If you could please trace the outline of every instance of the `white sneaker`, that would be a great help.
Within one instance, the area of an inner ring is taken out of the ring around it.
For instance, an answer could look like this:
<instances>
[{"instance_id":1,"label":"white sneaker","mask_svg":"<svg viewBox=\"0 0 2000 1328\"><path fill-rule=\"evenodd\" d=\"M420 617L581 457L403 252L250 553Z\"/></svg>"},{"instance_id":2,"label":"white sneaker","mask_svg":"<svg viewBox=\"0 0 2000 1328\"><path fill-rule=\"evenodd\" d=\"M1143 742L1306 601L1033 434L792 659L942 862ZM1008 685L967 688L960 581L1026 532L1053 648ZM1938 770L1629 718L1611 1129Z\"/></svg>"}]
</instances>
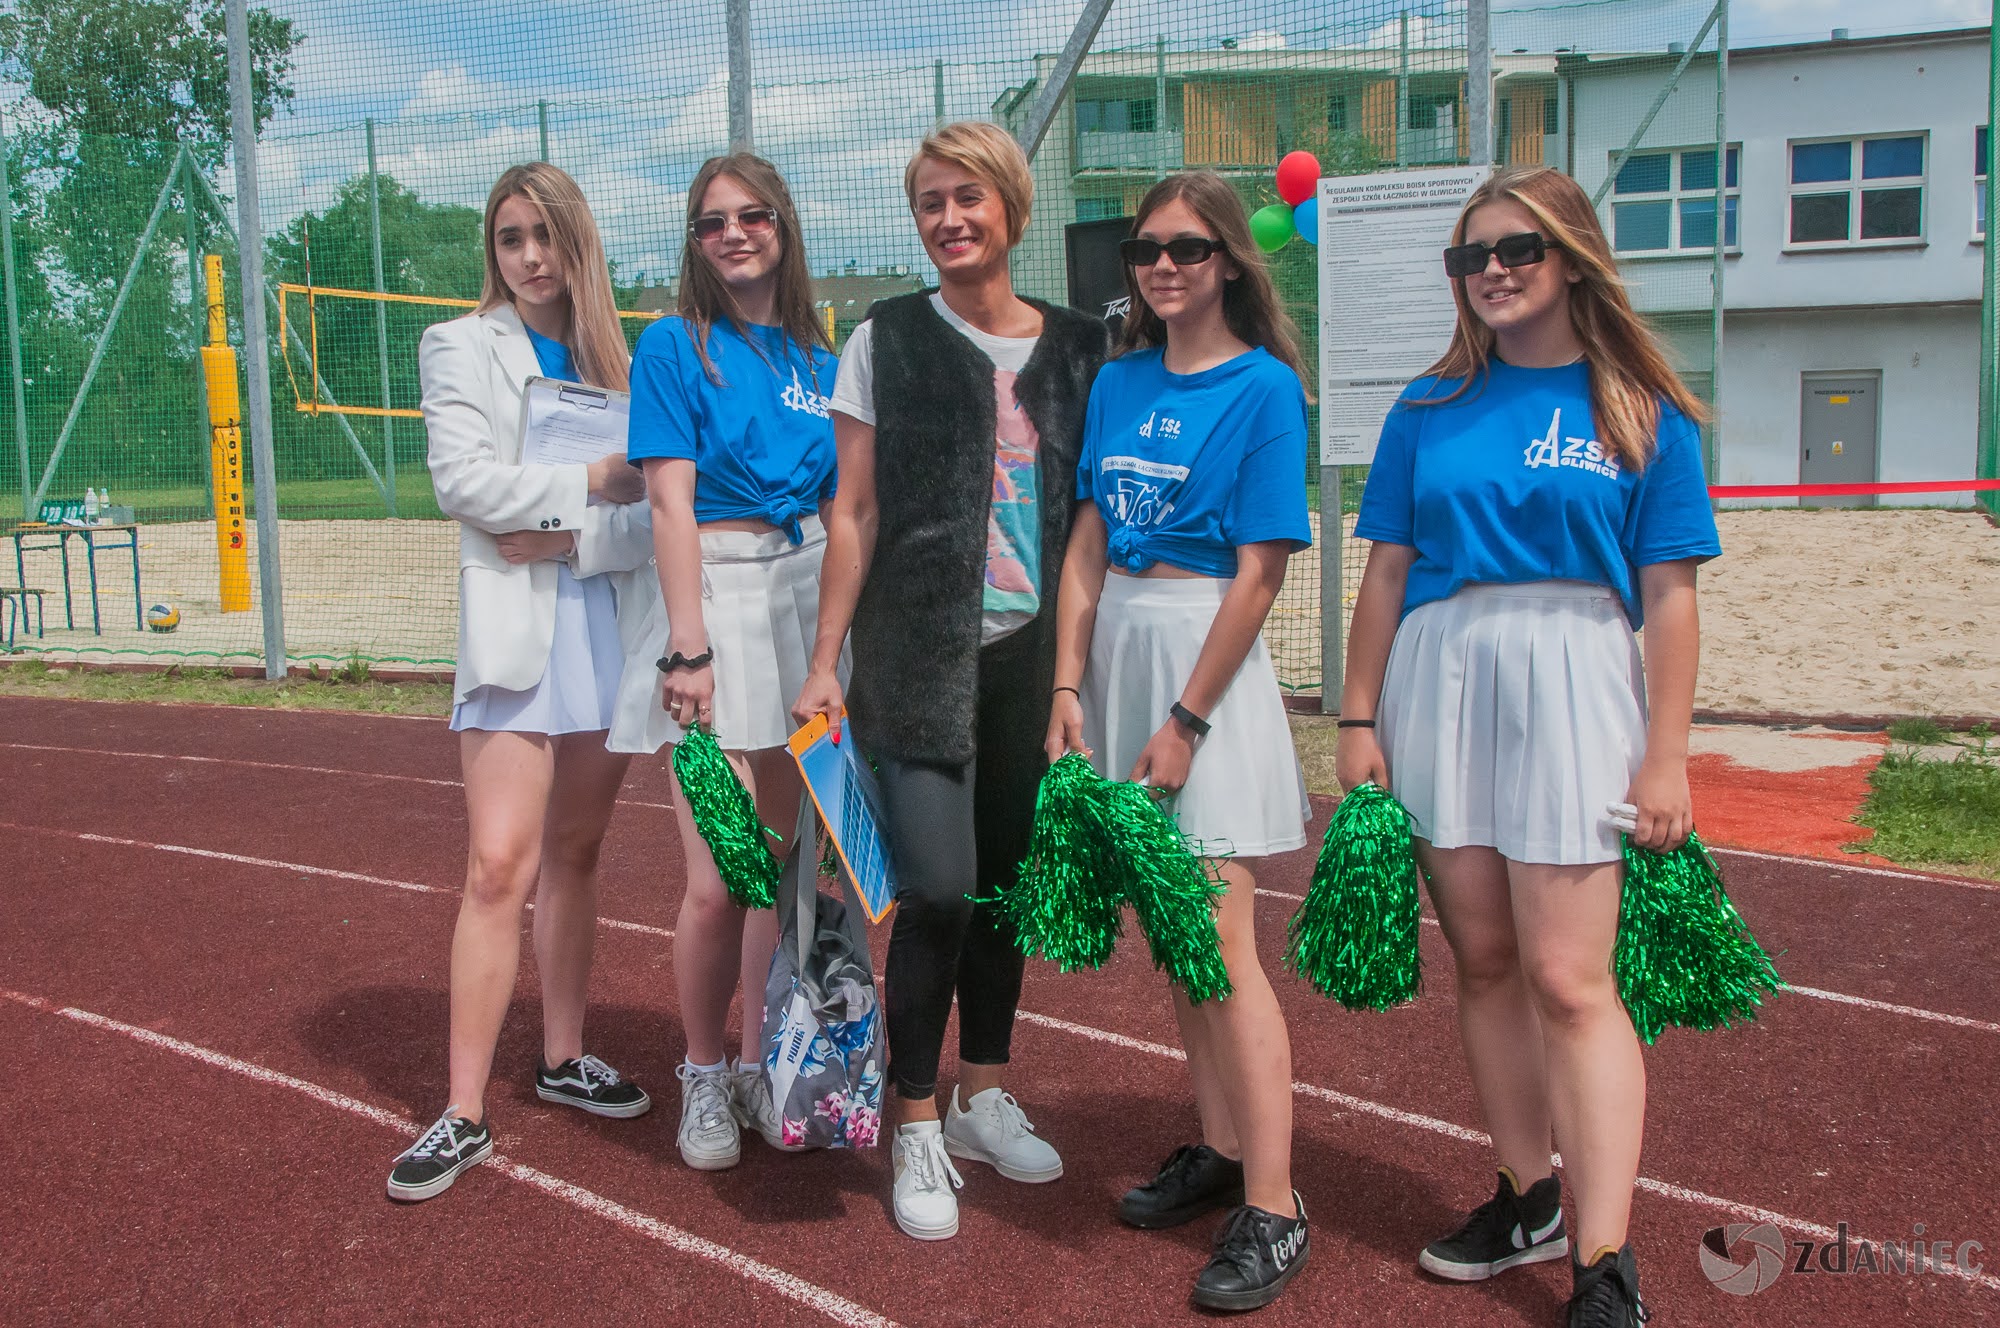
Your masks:
<instances>
[{"instance_id":1,"label":"white sneaker","mask_svg":"<svg viewBox=\"0 0 2000 1328\"><path fill-rule=\"evenodd\" d=\"M726 1067L704 1072L684 1062L676 1071L683 1084L682 1114L677 1142L684 1161L693 1169L709 1171L734 1167L740 1159L740 1129L733 1110L732 1091L733 1071Z\"/></svg>"},{"instance_id":2,"label":"white sneaker","mask_svg":"<svg viewBox=\"0 0 2000 1328\"><path fill-rule=\"evenodd\" d=\"M944 1148L954 1157L991 1164L1002 1176L1023 1183L1047 1183L1063 1176L1063 1162L1051 1145L1037 1137L1015 1098L998 1087L975 1094L962 1111L956 1087L943 1126Z\"/></svg>"},{"instance_id":3,"label":"white sneaker","mask_svg":"<svg viewBox=\"0 0 2000 1328\"><path fill-rule=\"evenodd\" d=\"M904 1233L921 1240L944 1240L958 1234L958 1206L953 1190L962 1187L962 1180L948 1158L939 1122L921 1121L900 1126L894 1140L894 1178L893 1203L896 1220Z\"/></svg>"},{"instance_id":4,"label":"white sneaker","mask_svg":"<svg viewBox=\"0 0 2000 1328\"><path fill-rule=\"evenodd\" d=\"M771 1148L789 1152L803 1151L798 1147L784 1143L781 1116L772 1099L769 1083L761 1064L743 1065L739 1062L732 1084L733 1109L740 1125L755 1130Z\"/></svg>"}]
</instances>

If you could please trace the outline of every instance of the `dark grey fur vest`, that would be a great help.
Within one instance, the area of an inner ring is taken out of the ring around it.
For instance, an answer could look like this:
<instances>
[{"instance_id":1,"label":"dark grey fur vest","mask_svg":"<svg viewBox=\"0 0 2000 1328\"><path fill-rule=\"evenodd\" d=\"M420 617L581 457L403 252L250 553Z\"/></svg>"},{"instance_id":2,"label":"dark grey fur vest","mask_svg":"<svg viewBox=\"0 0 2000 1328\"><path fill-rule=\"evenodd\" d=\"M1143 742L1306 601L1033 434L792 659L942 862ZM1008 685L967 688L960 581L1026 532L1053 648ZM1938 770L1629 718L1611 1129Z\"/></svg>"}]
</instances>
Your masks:
<instances>
[{"instance_id":1,"label":"dark grey fur vest","mask_svg":"<svg viewBox=\"0 0 2000 1328\"><path fill-rule=\"evenodd\" d=\"M871 566L851 624L852 673L846 699L858 735L872 757L945 765L967 764L974 758L983 591L994 474L997 411L992 361L939 316L925 292L881 301L873 307L875 470L879 524ZM994 648L1019 667L1018 685L1004 689L1006 716L987 733L1006 733L1008 752L982 752L981 767L1024 765L1039 770L1053 679L1057 587L1075 503L1075 475L1090 384L1107 354L1107 332L1100 320L1031 300L1044 316L1043 334L1015 384L1018 398L1039 435L1041 603L1038 617Z\"/></svg>"}]
</instances>

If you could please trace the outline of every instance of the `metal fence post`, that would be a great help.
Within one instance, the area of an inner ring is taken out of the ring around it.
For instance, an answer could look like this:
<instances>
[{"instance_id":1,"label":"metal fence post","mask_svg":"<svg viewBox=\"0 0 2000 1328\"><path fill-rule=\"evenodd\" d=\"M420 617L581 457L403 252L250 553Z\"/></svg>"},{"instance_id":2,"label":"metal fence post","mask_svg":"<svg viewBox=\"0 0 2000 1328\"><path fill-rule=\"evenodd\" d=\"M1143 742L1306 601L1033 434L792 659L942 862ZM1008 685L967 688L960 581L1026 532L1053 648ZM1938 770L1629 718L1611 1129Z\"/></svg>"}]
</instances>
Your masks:
<instances>
[{"instance_id":1,"label":"metal fence post","mask_svg":"<svg viewBox=\"0 0 2000 1328\"><path fill-rule=\"evenodd\" d=\"M182 196L189 270L192 325L198 334L205 320L206 304L196 211L196 188L190 177L198 168L193 155L184 151L180 160L182 173ZM204 516L213 519L213 466L212 447L205 445L198 448L202 467ZM198 372L195 376L198 414L197 436L206 439L210 428L206 375Z\"/></svg>"},{"instance_id":2,"label":"metal fence post","mask_svg":"<svg viewBox=\"0 0 2000 1328\"><path fill-rule=\"evenodd\" d=\"M1725 257L1727 230L1728 135L1726 105L1729 42L1728 29L1728 0L1720 0L1717 24L1716 133L1716 171L1715 226L1711 281L1712 287L1710 401L1711 409L1705 470L1710 484L1718 483L1723 431L1722 389L1723 379L1723 346L1725 331Z\"/></svg>"},{"instance_id":3,"label":"metal fence post","mask_svg":"<svg viewBox=\"0 0 2000 1328\"><path fill-rule=\"evenodd\" d=\"M1467 0L1467 98L1469 165L1488 165L1494 160L1492 124L1492 57L1489 0Z\"/></svg>"},{"instance_id":4,"label":"metal fence post","mask_svg":"<svg viewBox=\"0 0 2000 1328\"><path fill-rule=\"evenodd\" d=\"M1056 115L1076 73L1086 55L1110 7L1112 0L1088 0L1056 61L1048 79L1037 94L1017 139L1031 162Z\"/></svg>"},{"instance_id":5,"label":"metal fence post","mask_svg":"<svg viewBox=\"0 0 2000 1328\"><path fill-rule=\"evenodd\" d=\"M728 121L730 152L749 152L754 150L752 65L751 48L750 0L727 0L728 86Z\"/></svg>"},{"instance_id":6,"label":"metal fence post","mask_svg":"<svg viewBox=\"0 0 2000 1328\"><path fill-rule=\"evenodd\" d=\"M386 413L392 406L388 346L386 302L377 301L377 337L382 409L386 412L381 418L383 457L383 477L389 517L397 517L396 467L393 418ZM366 143L370 204L373 289L378 293L385 292L379 185L376 150L375 120L371 117L366 120ZM546 102L543 102L543 159L546 160Z\"/></svg>"},{"instance_id":7,"label":"metal fence post","mask_svg":"<svg viewBox=\"0 0 2000 1328\"><path fill-rule=\"evenodd\" d=\"M245 0L227 0L226 12L232 145L237 193L241 304L256 509L260 595L262 604L265 676L274 681L285 677L287 666L282 598L268 343L264 306L263 245L257 180L256 139Z\"/></svg>"},{"instance_id":8,"label":"metal fence post","mask_svg":"<svg viewBox=\"0 0 2000 1328\"><path fill-rule=\"evenodd\" d=\"M10 142L0 124L0 268L4 268L4 291L10 374L13 400L22 507L20 519L33 519L36 514L32 509L34 487L30 475L30 462L20 335L19 305L12 228L13 204L9 163Z\"/></svg>"},{"instance_id":9,"label":"metal fence post","mask_svg":"<svg viewBox=\"0 0 2000 1328\"><path fill-rule=\"evenodd\" d=\"M1167 112L1168 98L1167 59L1168 42L1164 33L1156 36L1154 77L1155 87L1155 99L1153 145L1153 166L1156 183L1170 173Z\"/></svg>"},{"instance_id":10,"label":"metal fence post","mask_svg":"<svg viewBox=\"0 0 2000 1328\"><path fill-rule=\"evenodd\" d=\"M2000 0L1996 0L1989 40L1989 101L1987 159L1978 165L1986 174L1985 195L1986 207L1982 264L1981 347L1976 477L1984 479L2000 478L2000 327L1996 327L1996 316L2000 314L2000 238L1995 235L1996 204L2000 204L2000 188L1995 184L1993 135L2000 130ZM1989 514L2000 515L2000 495L1990 490L1977 493L1977 500Z\"/></svg>"},{"instance_id":11,"label":"metal fence post","mask_svg":"<svg viewBox=\"0 0 2000 1328\"><path fill-rule=\"evenodd\" d=\"M547 99L542 99L537 102L539 141L539 160L546 162L550 160L550 132ZM370 122L371 138L371 180L373 175L372 154L372 118Z\"/></svg>"},{"instance_id":12,"label":"metal fence post","mask_svg":"<svg viewBox=\"0 0 2000 1328\"><path fill-rule=\"evenodd\" d=\"M933 78L933 95L934 127L941 127L946 121L945 68L945 62L941 59L934 61Z\"/></svg>"}]
</instances>

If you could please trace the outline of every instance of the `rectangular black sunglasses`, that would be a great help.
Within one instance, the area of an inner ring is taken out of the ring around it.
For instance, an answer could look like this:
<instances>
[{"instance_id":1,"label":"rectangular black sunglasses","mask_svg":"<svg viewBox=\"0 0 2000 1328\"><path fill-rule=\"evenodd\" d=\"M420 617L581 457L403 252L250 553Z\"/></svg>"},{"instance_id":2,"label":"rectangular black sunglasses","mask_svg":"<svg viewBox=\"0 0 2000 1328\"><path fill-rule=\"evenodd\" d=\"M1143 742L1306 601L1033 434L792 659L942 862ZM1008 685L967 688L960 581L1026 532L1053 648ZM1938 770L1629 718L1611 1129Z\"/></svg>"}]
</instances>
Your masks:
<instances>
[{"instance_id":1,"label":"rectangular black sunglasses","mask_svg":"<svg viewBox=\"0 0 2000 1328\"><path fill-rule=\"evenodd\" d=\"M1561 248L1560 244L1548 240L1538 232L1524 232L1501 237L1492 244L1472 243L1449 247L1443 250L1444 267L1449 278L1462 278L1483 272L1492 258L1497 257L1502 267L1509 269L1536 264L1545 260L1549 248Z\"/></svg>"},{"instance_id":2,"label":"rectangular black sunglasses","mask_svg":"<svg viewBox=\"0 0 2000 1328\"><path fill-rule=\"evenodd\" d=\"M1198 236L1181 236L1163 243L1147 238L1128 238L1120 242L1119 249L1122 260L1132 267L1150 267L1157 264L1163 251L1178 267L1199 264L1226 248L1221 241Z\"/></svg>"}]
</instances>

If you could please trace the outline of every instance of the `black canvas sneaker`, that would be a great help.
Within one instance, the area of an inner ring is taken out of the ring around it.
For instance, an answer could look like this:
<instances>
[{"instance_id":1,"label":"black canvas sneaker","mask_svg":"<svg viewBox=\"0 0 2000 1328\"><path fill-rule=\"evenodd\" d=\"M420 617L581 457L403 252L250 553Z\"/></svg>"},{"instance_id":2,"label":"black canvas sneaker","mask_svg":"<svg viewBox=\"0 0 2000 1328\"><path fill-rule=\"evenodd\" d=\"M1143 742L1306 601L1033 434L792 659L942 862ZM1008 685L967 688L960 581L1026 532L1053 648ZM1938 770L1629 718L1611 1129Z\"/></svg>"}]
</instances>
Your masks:
<instances>
[{"instance_id":1,"label":"black canvas sneaker","mask_svg":"<svg viewBox=\"0 0 2000 1328\"><path fill-rule=\"evenodd\" d=\"M1241 1162L1227 1158L1206 1144L1179 1146L1150 1181L1127 1192L1119 1204L1119 1217L1128 1224L1144 1229L1163 1229L1183 1224L1206 1213L1243 1203L1244 1177Z\"/></svg>"},{"instance_id":2,"label":"black canvas sneaker","mask_svg":"<svg viewBox=\"0 0 2000 1328\"><path fill-rule=\"evenodd\" d=\"M1596 1262L1586 1267L1573 1260L1574 1292L1568 1303L1568 1328L1637 1328L1650 1318L1639 1297L1636 1261L1628 1244L1616 1252L1604 1251Z\"/></svg>"},{"instance_id":3,"label":"black canvas sneaker","mask_svg":"<svg viewBox=\"0 0 2000 1328\"><path fill-rule=\"evenodd\" d=\"M462 1171L487 1159L492 1150L492 1136L485 1122L476 1124L452 1114L456 1107L450 1107L410 1148L398 1156L386 1185L389 1198L411 1203L428 1199L450 1188Z\"/></svg>"},{"instance_id":4,"label":"black canvas sneaker","mask_svg":"<svg viewBox=\"0 0 2000 1328\"><path fill-rule=\"evenodd\" d=\"M1227 1311L1249 1311L1273 1302L1307 1261L1309 1253L1307 1222L1304 1206L1295 1191L1298 1217L1283 1217L1247 1204L1232 1211L1218 1234L1211 1259L1197 1279L1191 1300L1196 1306Z\"/></svg>"},{"instance_id":5,"label":"black canvas sneaker","mask_svg":"<svg viewBox=\"0 0 2000 1328\"><path fill-rule=\"evenodd\" d=\"M637 1117L649 1111L652 1103L645 1091L595 1056L586 1055L568 1060L553 1069L538 1067L536 1078L536 1094L544 1100L573 1106L596 1115L617 1118Z\"/></svg>"},{"instance_id":6,"label":"black canvas sneaker","mask_svg":"<svg viewBox=\"0 0 2000 1328\"><path fill-rule=\"evenodd\" d=\"M1569 1249L1562 1218L1560 1183L1553 1175L1534 1183L1524 1195L1518 1191L1512 1171L1502 1167L1495 1197L1474 1210L1458 1231L1429 1245L1419 1256L1419 1267L1440 1277L1458 1281L1480 1281L1517 1266L1562 1258Z\"/></svg>"}]
</instances>

